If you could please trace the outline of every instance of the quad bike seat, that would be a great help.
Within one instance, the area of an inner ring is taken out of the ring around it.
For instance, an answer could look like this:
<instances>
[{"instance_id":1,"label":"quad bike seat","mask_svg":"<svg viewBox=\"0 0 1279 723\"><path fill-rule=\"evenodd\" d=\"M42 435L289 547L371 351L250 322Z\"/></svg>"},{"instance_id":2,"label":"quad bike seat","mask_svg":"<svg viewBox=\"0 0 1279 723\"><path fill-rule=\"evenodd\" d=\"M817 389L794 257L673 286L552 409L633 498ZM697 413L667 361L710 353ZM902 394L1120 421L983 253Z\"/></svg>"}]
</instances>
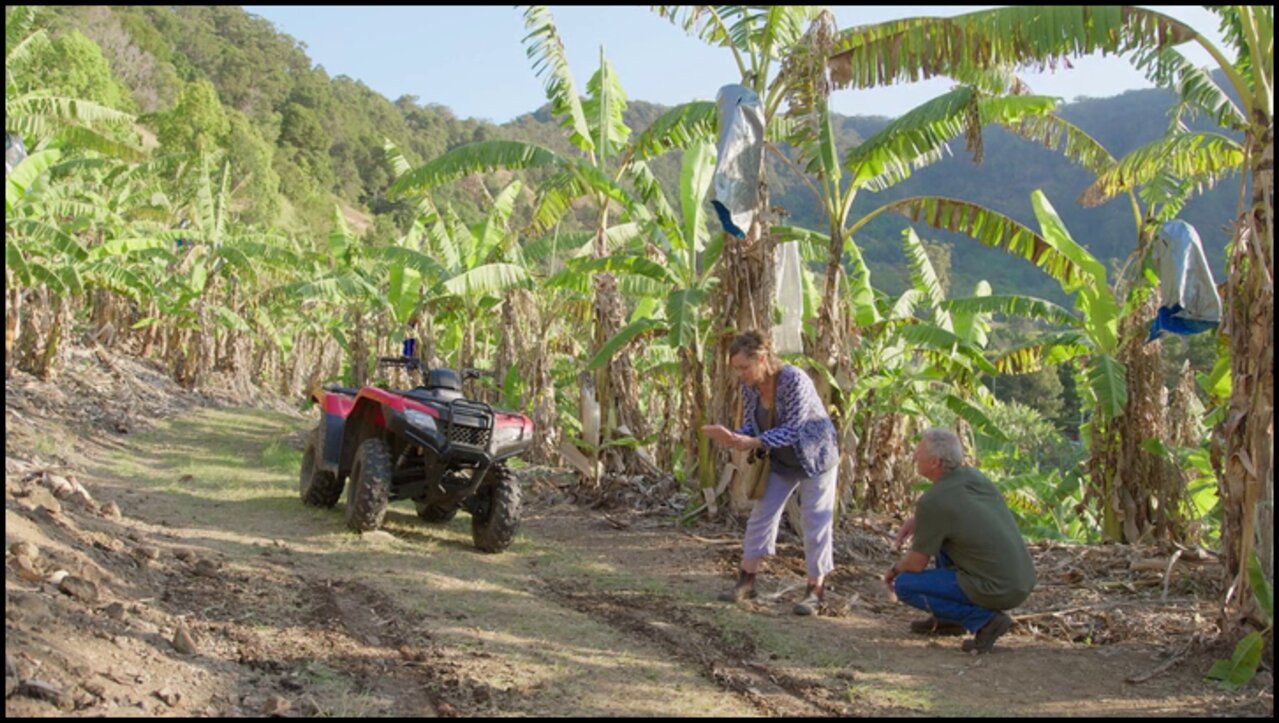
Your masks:
<instances>
[{"instance_id":1,"label":"quad bike seat","mask_svg":"<svg viewBox=\"0 0 1279 723\"><path fill-rule=\"evenodd\" d=\"M455 370L447 368L433 368L429 370L426 388L431 389L443 389L461 391L462 387L460 378Z\"/></svg>"},{"instance_id":2,"label":"quad bike seat","mask_svg":"<svg viewBox=\"0 0 1279 723\"><path fill-rule=\"evenodd\" d=\"M463 398L460 378L454 370L446 368L434 368L429 370L427 377L427 384L416 388L406 393L408 396L427 401L447 402L457 399Z\"/></svg>"}]
</instances>

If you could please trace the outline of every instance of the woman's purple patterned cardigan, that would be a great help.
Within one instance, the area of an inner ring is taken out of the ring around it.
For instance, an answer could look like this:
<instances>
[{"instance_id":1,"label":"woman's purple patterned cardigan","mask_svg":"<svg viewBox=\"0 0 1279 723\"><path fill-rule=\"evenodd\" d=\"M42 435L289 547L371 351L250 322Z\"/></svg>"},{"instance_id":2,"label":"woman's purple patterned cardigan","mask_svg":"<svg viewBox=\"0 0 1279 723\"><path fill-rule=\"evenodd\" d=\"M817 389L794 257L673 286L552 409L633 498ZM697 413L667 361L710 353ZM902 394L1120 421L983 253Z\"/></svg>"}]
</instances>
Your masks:
<instances>
[{"instance_id":1,"label":"woman's purple patterned cardigan","mask_svg":"<svg viewBox=\"0 0 1279 723\"><path fill-rule=\"evenodd\" d=\"M777 381L776 396L776 408L781 414L780 423L760 435L755 428L755 414L759 399L759 392L751 386L742 385L744 405L743 426L736 432L750 436L758 436L766 449L793 445L805 473L814 478L838 462L837 435L833 424L810 378L797 367L788 364L783 366Z\"/></svg>"}]
</instances>

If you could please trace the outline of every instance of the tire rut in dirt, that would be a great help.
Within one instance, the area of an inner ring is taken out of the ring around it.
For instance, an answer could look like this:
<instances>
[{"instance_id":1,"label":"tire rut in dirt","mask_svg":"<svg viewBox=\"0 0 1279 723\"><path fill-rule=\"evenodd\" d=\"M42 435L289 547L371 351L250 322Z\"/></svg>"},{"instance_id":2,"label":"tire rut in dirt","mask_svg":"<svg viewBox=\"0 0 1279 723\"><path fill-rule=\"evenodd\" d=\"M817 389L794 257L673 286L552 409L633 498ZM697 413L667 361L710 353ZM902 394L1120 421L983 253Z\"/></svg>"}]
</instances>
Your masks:
<instances>
[{"instance_id":1,"label":"tire rut in dirt","mask_svg":"<svg viewBox=\"0 0 1279 723\"><path fill-rule=\"evenodd\" d=\"M363 686L389 693L402 705L415 696L441 716L484 715L507 709L508 692L477 680L461 671L457 653L433 642L423 619L397 605L390 597L371 587L351 580L334 579L309 582L310 598L314 603L309 618L330 633L335 632L370 648L393 651L399 660L389 666L384 658L370 657L366 666L357 672Z\"/></svg>"},{"instance_id":2,"label":"tire rut in dirt","mask_svg":"<svg viewBox=\"0 0 1279 723\"><path fill-rule=\"evenodd\" d=\"M546 594L564 606L582 613L611 627L659 646L677 659L697 666L701 674L721 687L742 697L763 713L770 715L799 716L852 715L853 711L842 705L814 698L810 691L823 686L781 672L755 659L758 653L755 643L749 638L727 636L721 629L679 609L677 602L645 593L610 593L582 589L579 580L545 580Z\"/></svg>"}]
</instances>

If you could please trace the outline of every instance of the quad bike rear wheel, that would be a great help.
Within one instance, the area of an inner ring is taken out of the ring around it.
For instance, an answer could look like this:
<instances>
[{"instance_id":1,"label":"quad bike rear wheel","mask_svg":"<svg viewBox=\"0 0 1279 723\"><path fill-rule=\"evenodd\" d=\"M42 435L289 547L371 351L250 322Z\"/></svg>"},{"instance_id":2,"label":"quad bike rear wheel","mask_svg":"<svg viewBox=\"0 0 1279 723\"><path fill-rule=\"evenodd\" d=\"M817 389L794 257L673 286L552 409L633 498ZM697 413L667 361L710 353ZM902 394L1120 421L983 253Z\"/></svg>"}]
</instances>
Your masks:
<instances>
[{"instance_id":1,"label":"quad bike rear wheel","mask_svg":"<svg viewBox=\"0 0 1279 723\"><path fill-rule=\"evenodd\" d=\"M382 524L388 504L393 467L389 447L382 439L370 438L361 443L356 453L351 470L348 487L346 509L346 522L349 529L358 532L377 530Z\"/></svg>"},{"instance_id":2,"label":"quad bike rear wheel","mask_svg":"<svg viewBox=\"0 0 1279 723\"><path fill-rule=\"evenodd\" d=\"M476 493L476 504L472 513L472 524L473 540L476 548L484 552L493 553L504 551L512 542L520 525L521 491L517 480L505 464L497 464L488 473L492 479L486 481Z\"/></svg>"},{"instance_id":3,"label":"quad bike rear wheel","mask_svg":"<svg viewBox=\"0 0 1279 723\"><path fill-rule=\"evenodd\" d=\"M322 455L322 439L323 425L319 425L311 434L303 455L300 472L299 489L301 499L305 505L331 509L341 496L343 485L332 472L323 471L318 468L317 461Z\"/></svg>"}]
</instances>

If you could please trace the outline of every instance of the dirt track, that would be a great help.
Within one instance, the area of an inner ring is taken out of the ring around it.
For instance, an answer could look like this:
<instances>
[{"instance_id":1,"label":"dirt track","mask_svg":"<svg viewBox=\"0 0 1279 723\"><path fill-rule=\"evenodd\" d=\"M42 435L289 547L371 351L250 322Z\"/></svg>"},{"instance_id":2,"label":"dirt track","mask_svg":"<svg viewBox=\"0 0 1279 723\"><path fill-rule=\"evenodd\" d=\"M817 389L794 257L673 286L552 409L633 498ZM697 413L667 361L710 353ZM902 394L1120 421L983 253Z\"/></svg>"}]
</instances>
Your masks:
<instances>
[{"instance_id":1,"label":"dirt track","mask_svg":"<svg viewBox=\"0 0 1279 723\"><path fill-rule=\"evenodd\" d=\"M781 716L802 715L1268 715L1274 708L1268 672L1237 694L1225 694L1201 679L1215 652L1196 648L1142 683L1125 682L1159 667L1178 648L1169 640L1120 640L1104 645L1065 642L1041 626L1021 624L986 657L960 653L958 638L925 639L905 631L916 614L890 600L878 577L889 560L887 527L850 528L837 536L835 573L824 614L810 619L789 615L790 604L802 591L802 554L792 538L764 567L764 600L735 607L713 600L732 572L738 550L733 531L722 527L681 530L667 517L596 511L573 503L552 477L525 475L525 522L515 545L502 555L475 552L466 513L441 526L422 523L403 502L389 512L385 532L358 537L343 530L341 511L305 509L296 497L297 438L310 422L295 415L237 409L203 409L159 424L153 432L83 441L49 452L75 467L98 512L68 499L55 514L37 482L6 474L6 548L20 541L39 547L39 573L62 569L95 583L96 597L73 597L52 584L24 577L13 554L6 568L6 656L18 674L7 688L6 715L506 715ZM1026 608L1056 608L1068 589L1049 577ZM197 652L179 653L172 641L181 626L196 640ZM1173 601L1196 594L1191 580L1175 587ZM109 501L124 513L117 521L99 512Z\"/></svg>"}]
</instances>

